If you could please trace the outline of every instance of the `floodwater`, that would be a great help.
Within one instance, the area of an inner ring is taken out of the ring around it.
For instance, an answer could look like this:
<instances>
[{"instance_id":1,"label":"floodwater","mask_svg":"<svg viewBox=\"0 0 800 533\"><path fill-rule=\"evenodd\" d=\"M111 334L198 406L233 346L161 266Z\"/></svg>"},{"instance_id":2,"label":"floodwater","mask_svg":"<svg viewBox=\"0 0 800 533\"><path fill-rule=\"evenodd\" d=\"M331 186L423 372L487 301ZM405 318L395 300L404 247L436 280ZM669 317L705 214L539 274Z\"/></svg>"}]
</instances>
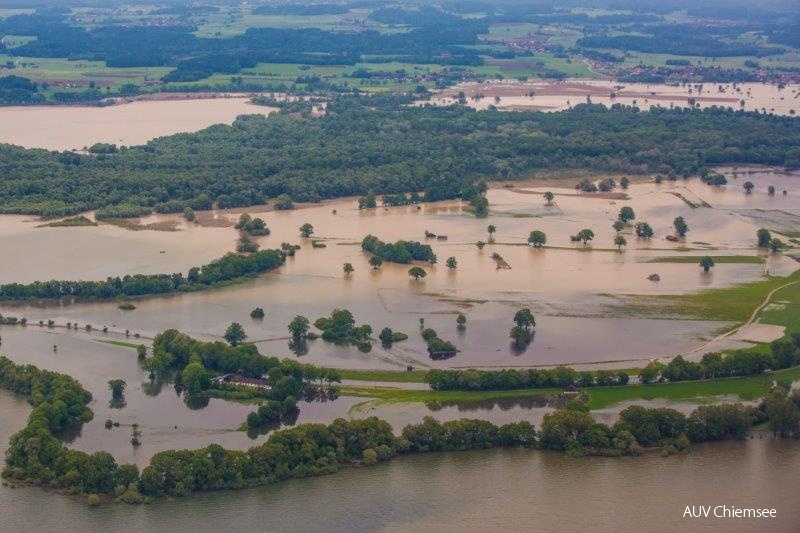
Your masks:
<instances>
[{"instance_id":1,"label":"floodwater","mask_svg":"<svg viewBox=\"0 0 800 533\"><path fill-rule=\"evenodd\" d=\"M588 101L610 105L616 103L648 109L652 106L669 107L688 107L693 102L701 107L717 106L786 115L800 112L800 85L791 84L781 88L777 85L758 83L718 84L713 83L674 85L660 84L626 83L603 80L568 79L562 82L552 81L531 81L525 82L507 81L478 83L472 82L452 87L434 95L429 102L439 105L447 105L455 102L460 91L464 92L470 106L480 109L485 109L492 105L505 110L533 110L554 111L563 110Z\"/></svg>"},{"instance_id":2,"label":"floodwater","mask_svg":"<svg viewBox=\"0 0 800 533\"><path fill-rule=\"evenodd\" d=\"M30 148L43 148L53 150L80 150L99 142L128 146L144 144L153 138L184 132L193 132L218 123L231 124L237 116L245 114L267 114L275 109L251 104L244 98L236 97L178 100L142 100L120 105L101 107L79 106L24 106L0 107L0 143L8 143Z\"/></svg>"},{"instance_id":3,"label":"floodwater","mask_svg":"<svg viewBox=\"0 0 800 533\"><path fill-rule=\"evenodd\" d=\"M125 531L268 530L279 531L475 531L500 530L573 531L583 529L598 531L640 531L656 527L660 531L684 531L688 528L715 531L796 531L800 522L800 509L796 504L797 472L800 468L800 447L792 442L757 437L743 442L724 442L698 446L691 454L663 458L654 453L635 458L570 458L562 454L523 450L497 450L409 456L371 467L351 468L330 476L302 479L254 489L200 494L144 506L112 504L90 509L81 498L50 493L34 488L0 488L0 500L5 528L10 530ZM777 509L776 519L682 519L686 505L720 505ZM7 445L9 421L24 418L25 408L11 394L0 391L0 446Z\"/></svg>"},{"instance_id":4,"label":"floodwater","mask_svg":"<svg viewBox=\"0 0 800 533\"><path fill-rule=\"evenodd\" d=\"M766 271L785 276L800 267L788 254L766 257L767 264L720 264L706 274L694 263L651 263L655 258L679 255L756 255L753 236L762 223L751 213L796 213L800 177L772 172L755 172L735 178L725 188L712 188L695 179L630 185L627 199L575 194L574 189L519 185L489 190L491 215L476 219L455 202L359 211L351 198L282 213L255 207L250 212L265 219L272 233L257 240L266 249L287 241L301 244L302 249L279 270L226 289L139 300L135 311L120 311L115 303L0 304L0 313L40 320L109 326L111 336L129 330L148 338L170 326L205 339L220 338L230 321L239 321L264 354L295 357L288 343L286 325L298 313L313 320L338 308L351 309L358 323L370 323L376 336L384 326L410 334L410 338L387 349L376 343L368 353L318 340L309 342L303 361L343 368L467 367L603 364L607 367L629 367L649 359L694 351L727 324L630 315L618 295L676 294L759 279ZM177 231L132 231L113 226L41 229L38 222L24 217L0 217L0 247L19 251L5 258L0 279L26 283L38 279L98 279L126 273L183 271L221 256L234 248L236 233L232 227L204 227L183 222L176 216L153 216L142 223L174 220ZM447 235L447 241L428 240L440 260L436 266L424 266L429 276L417 283L407 276L408 265L385 264L380 270L372 270L358 243L369 232L388 242L400 239L424 240L424 231ZM630 228L623 230L629 245L622 253L614 248L612 222L622 205L634 207L638 220L650 222L657 236L652 240L637 239ZM508 333L515 310L530 305L538 320L533 342L522 352L511 348ZM431 361L419 333L421 319L461 351L449 360ZM665 240L677 215L685 216L691 230L685 242L675 243ZM327 247L317 248L298 236L298 227L309 221ZM524 244L529 233L536 228L547 232L549 249L534 249ZM571 243L568 237L582 228L592 228L597 236L589 246ZM487 225L496 225L495 242L480 252L473 243L488 240ZM548 189L556 194L555 205L545 206L540 195ZM499 253L512 268L497 269L491 253ZM259 306L267 313L263 320L250 320L249 312ZM468 319L466 330L456 329L456 314L464 313ZM740 185L747 178L756 184L755 192L746 195ZM342 263L351 262L356 270L349 278L342 275ZM459 261L454 272L443 264L450 255ZM767 195L769 183L789 194ZM219 212L218 219L236 220L237 214ZM646 279L652 273L660 274L659 283ZM59 257L57 271L49 260Z\"/></svg>"}]
</instances>

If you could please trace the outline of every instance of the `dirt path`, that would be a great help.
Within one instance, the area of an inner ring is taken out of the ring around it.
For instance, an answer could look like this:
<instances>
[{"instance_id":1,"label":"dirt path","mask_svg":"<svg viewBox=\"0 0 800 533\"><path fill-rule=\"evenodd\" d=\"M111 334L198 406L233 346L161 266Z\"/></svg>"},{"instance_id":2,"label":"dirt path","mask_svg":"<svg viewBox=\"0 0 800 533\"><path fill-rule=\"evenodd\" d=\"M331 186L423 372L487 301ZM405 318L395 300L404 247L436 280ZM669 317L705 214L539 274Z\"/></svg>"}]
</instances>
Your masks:
<instances>
[{"instance_id":1,"label":"dirt path","mask_svg":"<svg viewBox=\"0 0 800 533\"><path fill-rule=\"evenodd\" d=\"M756 319L758 315L770 302L775 293L787 287L800 283L800 280L787 283L777 287L768 293L764 300L752 313L746 322L733 329L732 330L721 334L699 347L682 355L688 356L696 354L704 350L709 346L724 339L728 338L740 331L747 326L751 325Z\"/></svg>"}]
</instances>

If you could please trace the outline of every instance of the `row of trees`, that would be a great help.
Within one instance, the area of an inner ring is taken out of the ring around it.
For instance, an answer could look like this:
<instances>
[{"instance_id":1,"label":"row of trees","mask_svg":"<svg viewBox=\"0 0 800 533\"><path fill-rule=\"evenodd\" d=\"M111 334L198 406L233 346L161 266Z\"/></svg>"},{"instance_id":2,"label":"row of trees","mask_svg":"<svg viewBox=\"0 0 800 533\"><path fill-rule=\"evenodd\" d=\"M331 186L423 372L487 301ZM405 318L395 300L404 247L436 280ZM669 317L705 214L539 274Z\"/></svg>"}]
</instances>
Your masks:
<instances>
[{"instance_id":1,"label":"row of trees","mask_svg":"<svg viewBox=\"0 0 800 533\"><path fill-rule=\"evenodd\" d=\"M797 366L800 362L800 333L796 333L788 340L777 340L772 342L770 346L771 353L747 352L736 352L725 355L716 352L705 354L699 362L688 361L679 355L666 364L658 362L651 362L640 372L639 376L641 383L687 381L717 378L731 376L741 376L761 374L769 370L777 370Z\"/></svg>"},{"instance_id":2,"label":"row of trees","mask_svg":"<svg viewBox=\"0 0 800 533\"><path fill-rule=\"evenodd\" d=\"M105 299L126 296L139 296L168 293L178 291L193 291L211 287L219 283L256 275L277 268L285 262L285 254L280 250L263 250L249 255L229 253L221 258L203 266L190 268L185 277L181 273L144 275L139 274L108 278L104 281L72 281L62 280L38 281L27 284L11 283L0 285L0 300L55 299L62 298Z\"/></svg>"},{"instance_id":3,"label":"row of trees","mask_svg":"<svg viewBox=\"0 0 800 533\"><path fill-rule=\"evenodd\" d=\"M478 370L474 369L460 370L445 370L433 369L427 372L425 379L432 389L441 391L448 390L501 390L562 388L572 385L581 387L623 385L629 383L628 373L603 370L597 371L577 371L567 367L560 366L550 369L524 369Z\"/></svg>"}]
</instances>

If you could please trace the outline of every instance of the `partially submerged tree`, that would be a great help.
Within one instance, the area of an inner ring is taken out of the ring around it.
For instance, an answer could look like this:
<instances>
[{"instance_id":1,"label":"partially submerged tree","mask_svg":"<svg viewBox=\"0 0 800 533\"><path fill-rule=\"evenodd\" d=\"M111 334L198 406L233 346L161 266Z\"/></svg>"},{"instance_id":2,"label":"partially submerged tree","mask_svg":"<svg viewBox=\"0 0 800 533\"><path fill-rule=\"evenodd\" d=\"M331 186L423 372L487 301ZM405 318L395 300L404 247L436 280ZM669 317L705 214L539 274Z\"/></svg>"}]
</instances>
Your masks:
<instances>
[{"instance_id":1,"label":"partially submerged tree","mask_svg":"<svg viewBox=\"0 0 800 533\"><path fill-rule=\"evenodd\" d=\"M689 229L688 225L682 216L679 216L674 219L673 224L674 227L678 236L685 237L685 236Z\"/></svg>"},{"instance_id":2,"label":"partially submerged tree","mask_svg":"<svg viewBox=\"0 0 800 533\"><path fill-rule=\"evenodd\" d=\"M543 195L547 205L552 205L555 195L550 191L546 191Z\"/></svg>"},{"instance_id":3,"label":"partially submerged tree","mask_svg":"<svg viewBox=\"0 0 800 533\"><path fill-rule=\"evenodd\" d=\"M700 259L699 266L703 268L704 272L709 272L710 269L715 266L715 262L710 256L706 256Z\"/></svg>"},{"instance_id":4,"label":"partially submerged tree","mask_svg":"<svg viewBox=\"0 0 800 533\"><path fill-rule=\"evenodd\" d=\"M418 266L413 266L415 267L410 268L408 272L409 276L413 277L416 280L426 277L427 274L425 270Z\"/></svg>"},{"instance_id":5,"label":"partially submerged tree","mask_svg":"<svg viewBox=\"0 0 800 533\"><path fill-rule=\"evenodd\" d=\"M578 240L583 242L584 246L585 245L594 238L594 232L590 229L583 229L578 232L576 236Z\"/></svg>"},{"instance_id":6,"label":"partially submerged tree","mask_svg":"<svg viewBox=\"0 0 800 533\"><path fill-rule=\"evenodd\" d=\"M618 248L621 252L622 246L626 246L627 242L624 236L618 234L615 238L614 243Z\"/></svg>"},{"instance_id":7,"label":"partially submerged tree","mask_svg":"<svg viewBox=\"0 0 800 533\"><path fill-rule=\"evenodd\" d=\"M638 237L645 238L649 238L653 237L654 233L652 227L646 222L637 222L635 226L635 232Z\"/></svg>"},{"instance_id":8,"label":"partially submerged tree","mask_svg":"<svg viewBox=\"0 0 800 533\"><path fill-rule=\"evenodd\" d=\"M631 220L635 219L635 214L632 208L628 206L625 206L620 209L618 216L618 220L619 220L626 224Z\"/></svg>"},{"instance_id":9,"label":"partially submerged tree","mask_svg":"<svg viewBox=\"0 0 800 533\"><path fill-rule=\"evenodd\" d=\"M528 243L538 248L546 244L547 240L545 233L539 230L535 230L530 233L528 240Z\"/></svg>"},{"instance_id":10,"label":"partially submerged tree","mask_svg":"<svg viewBox=\"0 0 800 533\"><path fill-rule=\"evenodd\" d=\"M770 231L766 229L762 228L757 231L757 243L758 247L767 248L770 244L772 237Z\"/></svg>"},{"instance_id":11,"label":"partially submerged tree","mask_svg":"<svg viewBox=\"0 0 800 533\"><path fill-rule=\"evenodd\" d=\"M516 325L527 330L536 325L534 316L532 312L529 308L524 308L517 311L514 316L514 321Z\"/></svg>"},{"instance_id":12,"label":"partially submerged tree","mask_svg":"<svg viewBox=\"0 0 800 533\"><path fill-rule=\"evenodd\" d=\"M288 326L288 329L291 334L293 338L298 339L306 337L310 326L310 322L308 318L300 315L296 315L290 322Z\"/></svg>"},{"instance_id":13,"label":"partially submerged tree","mask_svg":"<svg viewBox=\"0 0 800 533\"><path fill-rule=\"evenodd\" d=\"M231 346L236 346L246 339L247 336L242 326L236 322L232 322L228 327L224 335L225 340L228 341Z\"/></svg>"},{"instance_id":14,"label":"partially submerged tree","mask_svg":"<svg viewBox=\"0 0 800 533\"><path fill-rule=\"evenodd\" d=\"M345 262L343 266L343 272L345 276L349 276L350 275L354 272L354 268L352 264L348 262Z\"/></svg>"},{"instance_id":15,"label":"partially submerged tree","mask_svg":"<svg viewBox=\"0 0 800 533\"><path fill-rule=\"evenodd\" d=\"M457 267L457 261L455 257L449 257L446 261L446 265L448 269L455 270Z\"/></svg>"},{"instance_id":16,"label":"partially submerged tree","mask_svg":"<svg viewBox=\"0 0 800 533\"><path fill-rule=\"evenodd\" d=\"M314 230L313 226L309 223L305 223L299 228L300 234L301 236L305 238L309 238L314 232Z\"/></svg>"}]
</instances>

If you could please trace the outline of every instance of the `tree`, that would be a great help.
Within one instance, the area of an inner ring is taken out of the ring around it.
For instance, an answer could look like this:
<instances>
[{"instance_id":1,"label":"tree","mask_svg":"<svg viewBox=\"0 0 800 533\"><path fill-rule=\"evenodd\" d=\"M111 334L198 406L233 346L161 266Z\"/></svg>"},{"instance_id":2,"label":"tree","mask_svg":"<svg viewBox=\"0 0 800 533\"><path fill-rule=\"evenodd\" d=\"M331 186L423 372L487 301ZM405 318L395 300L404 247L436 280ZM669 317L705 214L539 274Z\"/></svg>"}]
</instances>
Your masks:
<instances>
[{"instance_id":1,"label":"tree","mask_svg":"<svg viewBox=\"0 0 800 533\"><path fill-rule=\"evenodd\" d=\"M282 194L275 198L274 206L276 210L290 210L294 208L293 201L290 196L286 194Z\"/></svg>"},{"instance_id":2,"label":"tree","mask_svg":"<svg viewBox=\"0 0 800 533\"><path fill-rule=\"evenodd\" d=\"M415 266L409 269L408 274L416 280L426 277L427 274L425 270L418 266Z\"/></svg>"},{"instance_id":3,"label":"tree","mask_svg":"<svg viewBox=\"0 0 800 533\"><path fill-rule=\"evenodd\" d=\"M621 220L617 220L612 224L612 228L618 233L620 232L624 229L625 225Z\"/></svg>"},{"instance_id":4,"label":"tree","mask_svg":"<svg viewBox=\"0 0 800 533\"><path fill-rule=\"evenodd\" d=\"M310 325L308 318L300 315L296 315L291 321L288 326L288 329L291 334L293 338L298 339L303 338L307 335Z\"/></svg>"},{"instance_id":5,"label":"tree","mask_svg":"<svg viewBox=\"0 0 800 533\"><path fill-rule=\"evenodd\" d=\"M383 259L379 256L378 255L374 255L370 258L369 262L370 266L374 269L379 269L383 263Z\"/></svg>"},{"instance_id":6,"label":"tree","mask_svg":"<svg viewBox=\"0 0 800 533\"><path fill-rule=\"evenodd\" d=\"M539 230L535 230L530 233L528 239L528 243L532 245L537 248L543 246L547 241L546 234Z\"/></svg>"},{"instance_id":7,"label":"tree","mask_svg":"<svg viewBox=\"0 0 800 533\"><path fill-rule=\"evenodd\" d=\"M769 247L772 252L775 253L779 253L784 248L784 244L780 239L776 238L772 238L769 243Z\"/></svg>"},{"instance_id":8,"label":"tree","mask_svg":"<svg viewBox=\"0 0 800 533\"><path fill-rule=\"evenodd\" d=\"M354 268L352 264L348 262L345 262L343 266L343 271L346 277L347 276L348 276L354 272Z\"/></svg>"},{"instance_id":9,"label":"tree","mask_svg":"<svg viewBox=\"0 0 800 533\"><path fill-rule=\"evenodd\" d=\"M632 208L628 206L625 206L620 209L618 216L618 220L619 220L626 224L631 220L635 219L635 214Z\"/></svg>"},{"instance_id":10,"label":"tree","mask_svg":"<svg viewBox=\"0 0 800 533\"><path fill-rule=\"evenodd\" d=\"M594 238L594 232L590 229L581 229L576 236L578 240L582 241L584 245Z\"/></svg>"},{"instance_id":11,"label":"tree","mask_svg":"<svg viewBox=\"0 0 800 533\"><path fill-rule=\"evenodd\" d=\"M210 384L209 373L200 362L191 362L185 367L181 373L181 382L189 395L193 395L209 388Z\"/></svg>"},{"instance_id":12,"label":"tree","mask_svg":"<svg viewBox=\"0 0 800 533\"><path fill-rule=\"evenodd\" d=\"M523 328L527 331L531 327L535 327L535 318L532 312L529 308L523 308L516 312L513 319L516 325Z\"/></svg>"},{"instance_id":13,"label":"tree","mask_svg":"<svg viewBox=\"0 0 800 533\"><path fill-rule=\"evenodd\" d=\"M467 321L467 320L466 316L462 313L460 313L457 317L456 321L458 329L464 329L466 325Z\"/></svg>"},{"instance_id":14,"label":"tree","mask_svg":"<svg viewBox=\"0 0 800 533\"><path fill-rule=\"evenodd\" d=\"M358 199L358 206L359 210L371 208L375 208L377 204L376 200L376 196L371 193Z\"/></svg>"},{"instance_id":15,"label":"tree","mask_svg":"<svg viewBox=\"0 0 800 533\"><path fill-rule=\"evenodd\" d=\"M190 222L191 222L195 221L196 217L194 212L191 207L187 206L183 211L183 215L186 220Z\"/></svg>"},{"instance_id":16,"label":"tree","mask_svg":"<svg viewBox=\"0 0 800 533\"><path fill-rule=\"evenodd\" d=\"M768 247L772 238L770 231L766 229L762 228L757 231L757 243L758 247L762 247L763 248Z\"/></svg>"},{"instance_id":17,"label":"tree","mask_svg":"<svg viewBox=\"0 0 800 533\"><path fill-rule=\"evenodd\" d=\"M673 224L677 234L681 237L685 237L685 236L689 229L688 225L682 216L679 216L674 219Z\"/></svg>"},{"instance_id":18,"label":"tree","mask_svg":"<svg viewBox=\"0 0 800 533\"><path fill-rule=\"evenodd\" d=\"M121 379L113 379L108 381L108 387L112 394L112 398L116 400L122 399L125 389L127 385L125 381Z\"/></svg>"},{"instance_id":19,"label":"tree","mask_svg":"<svg viewBox=\"0 0 800 533\"><path fill-rule=\"evenodd\" d=\"M621 235L617 235L614 240L614 243L618 248L621 252L622 247L626 245L627 243L625 237Z\"/></svg>"},{"instance_id":20,"label":"tree","mask_svg":"<svg viewBox=\"0 0 800 533\"><path fill-rule=\"evenodd\" d=\"M231 346L236 346L246 339L247 336L242 326L236 322L232 322L228 327L224 335L225 340L228 341Z\"/></svg>"},{"instance_id":21,"label":"tree","mask_svg":"<svg viewBox=\"0 0 800 533\"><path fill-rule=\"evenodd\" d=\"M743 185L743 187L745 190L747 194L753 193L752 192L754 188L754 184L750 181L746 181Z\"/></svg>"},{"instance_id":22,"label":"tree","mask_svg":"<svg viewBox=\"0 0 800 533\"><path fill-rule=\"evenodd\" d=\"M516 325L510 329L509 336L513 339L515 346L520 347L524 347L530 340L530 332L524 328Z\"/></svg>"},{"instance_id":23,"label":"tree","mask_svg":"<svg viewBox=\"0 0 800 533\"><path fill-rule=\"evenodd\" d=\"M139 361L143 361L146 357L147 351L146 345L141 344L137 346L137 357Z\"/></svg>"},{"instance_id":24,"label":"tree","mask_svg":"<svg viewBox=\"0 0 800 533\"><path fill-rule=\"evenodd\" d=\"M479 240L479 241L476 242L476 246L479 250L483 250L483 249L485 246L485 242Z\"/></svg>"},{"instance_id":25,"label":"tree","mask_svg":"<svg viewBox=\"0 0 800 533\"><path fill-rule=\"evenodd\" d=\"M622 177L620 181L620 184L623 189L627 189L630 183L630 180L626 177Z\"/></svg>"},{"instance_id":26,"label":"tree","mask_svg":"<svg viewBox=\"0 0 800 533\"><path fill-rule=\"evenodd\" d=\"M768 188L768 195L773 196L775 195L775 188L773 185L769 185Z\"/></svg>"},{"instance_id":27,"label":"tree","mask_svg":"<svg viewBox=\"0 0 800 533\"><path fill-rule=\"evenodd\" d=\"M300 235L305 238L309 238L314 232L313 226L309 223L305 223L300 227L299 232L300 230Z\"/></svg>"},{"instance_id":28,"label":"tree","mask_svg":"<svg viewBox=\"0 0 800 533\"><path fill-rule=\"evenodd\" d=\"M491 240L493 235L496 231L496 226L492 225L488 225L487 230L487 231L489 235L489 239Z\"/></svg>"},{"instance_id":29,"label":"tree","mask_svg":"<svg viewBox=\"0 0 800 533\"><path fill-rule=\"evenodd\" d=\"M635 232L638 237L645 238L649 238L653 237L654 233L652 227L646 222L637 222L635 226Z\"/></svg>"},{"instance_id":30,"label":"tree","mask_svg":"<svg viewBox=\"0 0 800 533\"><path fill-rule=\"evenodd\" d=\"M555 195L550 191L546 191L543 196L545 200L547 205L552 205Z\"/></svg>"},{"instance_id":31,"label":"tree","mask_svg":"<svg viewBox=\"0 0 800 533\"><path fill-rule=\"evenodd\" d=\"M700 259L699 265L703 268L704 272L709 272L710 268L714 267L715 263L713 259L709 256L706 256Z\"/></svg>"},{"instance_id":32,"label":"tree","mask_svg":"<svg viewBox=\"0 0 800 533\"><path fill-rule=\"evenodd\" d=\"M449 257L446 261L446 265L448 269L455 270L457 267L457 261L455 257Z\"/></svg>"}]
</instances>

